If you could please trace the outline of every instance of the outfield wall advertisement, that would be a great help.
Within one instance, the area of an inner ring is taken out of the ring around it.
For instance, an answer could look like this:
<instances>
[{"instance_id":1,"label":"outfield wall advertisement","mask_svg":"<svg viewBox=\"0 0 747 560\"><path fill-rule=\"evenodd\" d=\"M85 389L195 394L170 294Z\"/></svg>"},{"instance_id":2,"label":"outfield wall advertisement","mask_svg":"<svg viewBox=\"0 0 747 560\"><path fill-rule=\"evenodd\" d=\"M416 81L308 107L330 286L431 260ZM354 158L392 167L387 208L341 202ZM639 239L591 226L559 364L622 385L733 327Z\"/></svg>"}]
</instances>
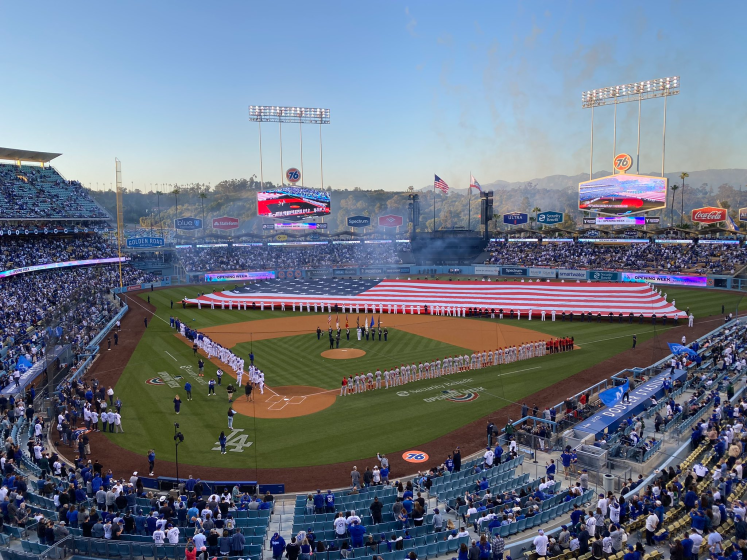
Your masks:
<instances>
[{"instance_id":1,"label":"outfield wall advertisement","mask_svg":"<svg viewBox=\"0 0 747 560\"><path fill-rule=\"evenodd\" d=\"M528 276L538 278L557 278L557 269L539 268L533 267L528 269Z\"/></svg>"},{"instance_id":2,"label":"outfield wall advertisement","mask_svg":"<svg viewBox=\"0 0 747 560\"><path fill-rule=\"evenodd\" d=\"M275 271L261 271L259 272L237 272L215 273L210 273L205 275L205 282L241 281L263 280L275 278Z\"/></svg>"},{"instance_id":3,"label":"outfield wall advertisement","mask_svg":"<svg viewBox=\"0 0 747 560\"><path fill-rule=\"evenodd\" d=\"M672 275L641 273L622 273L622 282L642 282L659 283L672 285L695 286L700 286L705 287L707 284L707 276Z\"/></svg>"},{"instance_id":4,"label":"outfield wall advertisement","mask_svg":"<svg viewBox=\"0 0 747 560\"><path fill-rule=\"evenodd\" d=\"M587 271L583 270L559 269L558 272L558 279L587 280Z\"/></svg>"},{"instance_id":5,"label":"outfield wall advertisement","mask_svg":"<svg viewBox=\"0 0 747 560\"><path fill-rule=\"evenodd\" d=\"M476 265L474 268L474 274L478 275L491 276L500 276L500 267L495 265Z\"/></svg>"},{"instance_id":6,"label":"outfield wall advertisement","mask_svg":"<svg viewBox=\"0 0 747 560\"><path fill-rule=\"evenodd\" d=\"M506 276L528 276L528 269L521 267L501 267L501 275Z\"/></svg>"}]
</instances>

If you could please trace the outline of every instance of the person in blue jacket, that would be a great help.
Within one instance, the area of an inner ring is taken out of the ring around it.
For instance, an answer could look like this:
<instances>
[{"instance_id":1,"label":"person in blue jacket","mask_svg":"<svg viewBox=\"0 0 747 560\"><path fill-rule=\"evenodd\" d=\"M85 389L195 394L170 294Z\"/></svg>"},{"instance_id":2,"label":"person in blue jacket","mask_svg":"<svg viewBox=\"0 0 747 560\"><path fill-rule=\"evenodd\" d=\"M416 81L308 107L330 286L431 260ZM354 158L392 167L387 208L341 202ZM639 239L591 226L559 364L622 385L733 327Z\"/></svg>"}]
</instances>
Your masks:
<instances>
[{"instance_id":1,"label":"person in blue jacket","mask_svg":"<svg viewBox=\"0 0 747 560\"><path fill-rule=\"evenodd\" d=\"M92 481L92 491L94 495L100 490L103 483L99 473L96 473Z\"/></svg>"},{"instance_id":2,"label":"person in blue jacket","mask_svg":"<svg viewBox=\"0 0 747 560\"><path fill-rule=\"evenodd\" d=\"M504 452L503 448L501 447L500 443L497 443L494 452L494 456L495 464L501 464L502 460L502 456Z\"/></svg>"},{"instance_id":3,"label":"person in blue jacket","mask_svg":"<svg viewBox=\"0 0 747 560\"><path fill-rule=\"evenodd\" d=\"M146 526L146 518L138 508L137 513L135 517L135 530L137 535L144 535Z\"/></svg>"},{"instance_id":4,"label":"person in blue jacket","mask_svg":"<svg viewBox=\"0 0 747 560\"><path fill-rule=\"evenodd\" d=\"M334 513L335 509L335 497L331 490L328 490L325 499L325 513Z\"/></svg>"},{"instance_id":5,"label":"person in blue jacket","mask_svg":"<svg viewBox=\"0 0 747 560\"><path fill-rule=\"evenodd\" d=\"M366 531L365 527L356 521L355 521L349 526L348 530L351 537L352 544L353 548L358 548L363 546L363 537Z\"/></svg>"},{"instance_id":6,"label":"person in blue jacket","mask_svg":"<svg viewBox=\"0 0 747 560\"><path fill-rule=\"evenodd\" d=\"M624 555L623 560L640 560L640 555L639 553L635 551L634 547L632 545L628 545L626 554Z\"/></svg>"},{"instance_id":7,"label":"person in blue jacket","mask_svg":"<svg viewBox=\"0 0 747 560\"><path fill-rule=\"evenodd\" d=\"M147 456L149 464L149 475L153 477L156 456L155 451L152 449L150 449Z\"/></svg>"},{"instance_id":8,"label":"person in blue jacket","mask_svg":"<svg viewBox=\"0 0 747 560\"><path fill-rule=\"evenodd\" d=\"M321 494L321 490L319 488L313 498L314 506L314 511L316 514L320 514L324 512L325 496Z\"/></svg>"},{"instance_id":9,"label":"person in blue jacket","mask_svg":"<svg viewBox=\"0 0 747 560\"><path fill-rule=\"evenodd\" d=\"M280 560L285 549L286 544L283 538L276 532L273 536L270 542L271 547L272 551L272 556L274 560Z\"/></svg>"},{"instance_id":10,"label":"person in blue jacket","mask_svg":"<svg viewBox=\"0 0 747 560\"><path fill-rule=\"evenodd\" d=\"M687 492L684 497L684 503L685 507L688 511L694 507L695 507L698 502L698 497L697 493L693 489L692 485Z\"/></svg>"},{"instance_id":11,"label":"person in blue jacket","mask_svg":"<svg viewBox=\"0 0 747 560\"><path fill-rule=\"evenodd\" d=\"M554 476L556 472L556 467L555 463L553 459L551 459L549 464L546 465L546 476L550 479L554 479Z\"/></svg>"},{"instance_id":12,"label":"person in blue jacket","mask_svg":"<svg viewBox=\"0 0 747 560\"><path fill-rule=\"evenodd\" d=\"M187 400L190 401L192 400L192 396L191 392L192 388L191 384L188 380L185 384L184 388L187 396Z\"/></svg>"},{"instance_id":13,"label":"person in blue jacket","mask_svg":"<svg viewBox=\"0 0 747 560\"><path fill-rule=\"evenodd\" d=\"M221 454L226 454L226 448L227 438L223 430L220 434L219 438L219 442L221 450Z\"/></svg>"}]
</instances>

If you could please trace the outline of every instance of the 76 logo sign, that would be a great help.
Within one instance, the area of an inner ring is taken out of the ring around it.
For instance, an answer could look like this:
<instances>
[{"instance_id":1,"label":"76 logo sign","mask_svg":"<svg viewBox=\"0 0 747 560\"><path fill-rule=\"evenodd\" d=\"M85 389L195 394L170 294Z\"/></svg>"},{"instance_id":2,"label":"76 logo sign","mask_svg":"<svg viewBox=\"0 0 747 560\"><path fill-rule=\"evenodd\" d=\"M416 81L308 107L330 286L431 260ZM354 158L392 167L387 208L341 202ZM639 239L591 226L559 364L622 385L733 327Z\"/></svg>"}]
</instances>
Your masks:
<instances>
[{"instance_id":1,"label":"76 logo sign","mask_svg":"<svg viewBox=\"0 0 747 560\"><path fill-rule=\"evenodd\" d=\"M403 453L402 457L406 462L415 463L421 463L425 462L429 459L429 455L423 451L415 450L411 450Z\"/></svg>"}]
</instances>

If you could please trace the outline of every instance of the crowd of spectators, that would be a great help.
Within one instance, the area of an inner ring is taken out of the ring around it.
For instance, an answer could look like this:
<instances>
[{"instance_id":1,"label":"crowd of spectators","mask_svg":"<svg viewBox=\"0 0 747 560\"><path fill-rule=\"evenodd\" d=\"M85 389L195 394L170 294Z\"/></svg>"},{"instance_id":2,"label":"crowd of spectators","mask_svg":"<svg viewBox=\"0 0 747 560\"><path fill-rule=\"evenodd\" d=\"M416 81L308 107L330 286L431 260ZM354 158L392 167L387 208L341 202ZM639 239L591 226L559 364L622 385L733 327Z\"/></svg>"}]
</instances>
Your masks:
<instances>
[{"instance_id":1,"label":"crowd of spectators","mask_svg":"<svg viewBox=\"0 0 747 560\"><path fill-rule=\"evenodd\" d=\"M213 271L330 266L352 266L376 264L398 264L402 262L398 254L401 243L351 244L329 244L302 246L250 246L194 247L178 249L179 258L187 271Z\"/></svg>"},{"instance_id":2,"label":"crowd of spectators","mask_svg":"<svg viewBox=\"0 0 747 560\"><path fill-rule=\"evenodd\" d=\"M46 342L53 339L60 344L72 344L74 352L82 350L98 332L99 328L116 314L117 309L108 295L112 287L119 285L119 267L114 265L68 268L18 275L0 281L0 301L4 302L0 310L0 369L6 377L13 372L20 356L24 356L31 364L44 358ZM155 281L156 277L125 264L122 269L124 285L129 285ZM60 336L55 330L58 326L62 328Z\"/></svg>"},{"instance_id":3,"label":"crowd of spectators","mask_svg":"<svg viewBox=\"0 0 747 560\"><path fill-rule=\"evenodd\" d=\"M10 238L3 238L0 253L0 270L5 270L43 264L76 260L97 259L116 257L117 253L116 247L97 234L73 237L35 236L31 237L27 236Z\"/></svg>"},{"instance_id":4,"label":"crowd of spectators","mask_svg":"<svg viewBox=\"0 0 747 560\"><path fill-rule=\"evenodd\" d=\"M45 219L110 219L108 213L98 206L78 181L67 181L53 168L47 167L7 164L0 164L0 218L13 220L34 218Z\"/></svg>"},{"instance_id":5,"label":"crowd of spectators","mask_svg":"<svg viewBox=\"0 0 747 560\"><path fill-rule=\"evenodd\" d=\"M486 250L490 253L490 257L486 260L486 264L518 266L542 266L564 268L610 270L634 270L673 273L681 272L711 274L734 274L747 263L747 250L733 244L679 244L645 243L619 244L612 245L588 243L548 243L491 241Z\"/></svg>"}]
</instances>

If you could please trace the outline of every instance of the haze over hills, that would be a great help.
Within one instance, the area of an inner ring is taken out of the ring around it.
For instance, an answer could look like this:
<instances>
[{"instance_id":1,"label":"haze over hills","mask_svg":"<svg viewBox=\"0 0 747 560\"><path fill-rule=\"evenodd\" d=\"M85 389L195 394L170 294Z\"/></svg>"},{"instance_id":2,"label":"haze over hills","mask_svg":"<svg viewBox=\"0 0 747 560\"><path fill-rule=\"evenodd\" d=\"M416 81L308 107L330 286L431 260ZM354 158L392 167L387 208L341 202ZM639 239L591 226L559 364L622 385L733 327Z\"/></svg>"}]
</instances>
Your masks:
<instances>
[{"instance_id":1,"label":"haze over hills","mask_svg":"<svg viewBox=\"0 0 747 560\"><path fill-rule=\"evenodd\" d=\"M741 186L747 186L747 169L710 169L699 171L690 171L685 183L693 187L699 187L704 184L715 190L722 184L728 184L737 189ZM523 181L512 182L497 180L487 183L480 183L484 190L510 189L523 187L530 183L541 189L562 189L570 187L576 188L579 183L589 179L588 173L582 173L573 176L563 175L555 175ZM681 184L680 171L665 174L671 183ZM600 170L593 173L594 178L612 175L611 171ZM641 174L659 176L658 172L645 172ZM467 189L452 189L456 192L466 192ZM420 190L432 189L431 185Z\"/></svg>"}]
</instances>

